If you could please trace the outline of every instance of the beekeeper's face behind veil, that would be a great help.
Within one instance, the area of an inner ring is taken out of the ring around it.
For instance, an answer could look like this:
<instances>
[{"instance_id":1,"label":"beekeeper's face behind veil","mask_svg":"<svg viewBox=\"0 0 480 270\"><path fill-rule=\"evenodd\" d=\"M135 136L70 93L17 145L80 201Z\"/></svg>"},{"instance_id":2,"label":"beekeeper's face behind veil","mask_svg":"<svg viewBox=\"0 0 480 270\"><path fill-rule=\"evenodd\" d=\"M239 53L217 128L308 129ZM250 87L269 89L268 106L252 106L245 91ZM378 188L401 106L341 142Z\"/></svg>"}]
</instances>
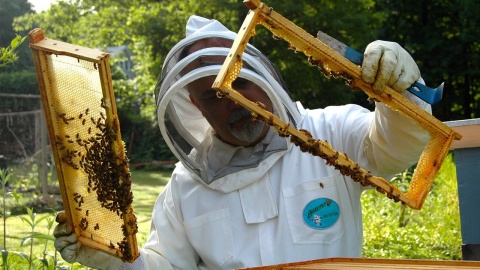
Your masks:
<instances>
[{"instance_id":1,"label":"beekeeper's face behind veil","mask_svg":"<svg viewBox=\"0 0 480 270\"><path fill-rule=\"evenodd\" d=\"M251 146L256 144L264 137L267 132L269 127L265 122L260 121L256 121L251 117L251 112L240 105L227 98L219 96L211 87L215 79L215 76L209 76L198 79L189 84L187 88L190 94L190 98L192 102L200 111L212 127L216 136L222 141L234 146ZM243 78L239 78L233 82L232 87L238 91L249 100L263 104L267 110L272 111L272 104L266 93L258 86L252 82ZM206 48L226 46L231 47L230 41L217 38L198 40L187 49L187 54L189 55L196 51ZM195 62L190 64L193 70L207 64L206 61L211 65L221 65L224 61L224 57L212 56L207 56L202 58L202 63Z\"/></svg>"},{"instance_id":2,"label":"beekeeper's face behind veil","mask_svg":"<svg viewBox=\"0 0 480 270\"><path fill-rule=\"evenodd\" d=\"M279 136L263 122L253 120L250 112L227 98L219 96L211 87L229 51L236 34L227 29L217 21L192 15L187 24L187 37L181 41L169 52L164 63L161 77L156 87L157 101L157 115L162 134L171 150L187 168L202 179L204 183L209 184L216 180L243 170L258 168L260 163L271 163L278 159L289 146L288 142ZM284 121L294 124L300 119L297 109L284 89L282 79L269 60L253 47L249 45L243 56L244 64L239 76L232 86L250 100L265 105L266 109L274 113Z\"/></svg>"}]
</instances>

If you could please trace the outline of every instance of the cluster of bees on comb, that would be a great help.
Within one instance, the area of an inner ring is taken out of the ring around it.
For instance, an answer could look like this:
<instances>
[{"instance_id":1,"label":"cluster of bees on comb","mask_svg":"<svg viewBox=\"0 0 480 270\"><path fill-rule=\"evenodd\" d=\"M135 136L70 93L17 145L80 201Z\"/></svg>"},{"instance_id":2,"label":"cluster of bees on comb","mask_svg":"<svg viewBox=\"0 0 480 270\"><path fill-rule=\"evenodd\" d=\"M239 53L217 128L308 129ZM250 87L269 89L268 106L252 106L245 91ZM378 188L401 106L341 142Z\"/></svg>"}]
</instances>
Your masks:
<instances>
[{"instance_id":1,"label":"cluster of bees on comb","mask_svg":"<svg viewBox=\"0 0 480 270\"><path fill-rule=\"evenodd\" d=\"M401 191L389 184L387 190L377 185L370 180L373 176L370 172L364 170L356 163L352 166L348 165L344 165L338 162L340 153L336 151L330 155L322 151L320 147L320 144L326 145L333 150L329 144L323 141L314 139L309 131L305 130L298 130L308 138L306 141L288 132L287 129L289 125L283 126L276 125L271 119L267 119L256 114L252 115L258 120L264 121L275 129L278 134L283 137L290 137L291 142L300 147L301 151L309 153L315 156L318 156L326 160L326 164L331 166L340 171L342 175L351 177L353 181L360 183L363 186L371 186L381 193L386 194L387 197L395 202L400 202ZM331 70L324 61L317 59L310 55L308 58L308 63L318 68L325 77L344 80L346 85L352 89L356 89L353 78L344 71L339 71ZM270 26L268 21L262 22L267 28L277 28L272 23ZM300 51L291 43L289 45L289 49L294 51L296 53ZM345 153L343 155L348 163L352 162ZM257 106L265 109L264 105L257 102ZM279 40L283 38L274 35L273 34L274 39ZM239 64L237 60L236 65Z\"/></svg>"},{"instance_id":2,"label":"cluster of bees on comb","mask_svg":"<svg viewBox=\"0 0 480 270\"><path fill-rule=\"evenodd\" d=\"M68 125L72 122L83 126L88 136L84 137L85 132L73 134L56 135L55 143L60 153L60 159L63 163L76 170L82 170L88 177L87 193L95 192L100 205L125 220L124 215L128 213L134 218L122 226L123 240L117 243L118 248L121 254L117 252L117 256L123 255L123 260L130 261L131 254L127 239L131 235L136 234L138 227L136 223L136 218L132 213L131 205L133 201L133 195L130 188L131 183L127 157L118 155L116 150L123 146L123 142L118 144L117 132L119 128L118 118L111 121L111 126L107 124L105 114L106 104L103 98L101 104L102 109L96 117L88 108L75 116L71 116L64 113L58 113L57 116L62 125ZM74 193L73 198L76 204L75 210L81 211L84 198L80 193ZM89 224L88 220L89 210L86 210L78 225L83 230L87 230ZM94 226L95 231L100 230L100 226L97 222ZM109 248L116 249L115 244L110 241Z\"/></svg>"},{"instance_id":3,"label":"cluster of bees on comb","mask_svg":"<svg viewBox=\"0 0 480 270\"><path fill-rule=\"evenodd\" d=\"M299 130L307 139L305 140L293 134L288 131L289 123L282 126L275 124L273 120L273 115L268 118L262 116L252 111L252 117L259 121L263 121L274 128L277 133L282 137L290 137L290 141L298 147L304 152L323 158L326 162L326 164L332 166L339 171L342 175L351 177L354 182L357 182L363 186L370 186L374 188L379 192L384 194L395 202L400 202L401 191L391 185L387 185L388 188L386 189L377 185L371 181L373 175L368 171L361 168L358 163L353 163L348 157L346 153L342 154L346 162L339 162L340 153L332 148L328 142L314 139L309 131L304 129ZM353 80L349 75L344 72L338 72L328 69L325 65L323 61L314 59L311 55L307 61L312 65L318 67L327 78L340 78L344 79L347 86L353 87ZM230 71L228 78L235 78L242 66L242 62L238 59L234 62L234 66ZM322 151L321 145L330 149L333 154L329 154ZM255 102L255 105L265 110L266 106L260 102ZM225 93L222 92L223 97L230 95L227 90ZM297 49L292 45L289 47L297 53Z\"/></svg>"},{"instance_id":4,"label":"cluster of bees on comb","mask_svg":"<svg viewBox=\"0 0 480 270\"><path fill-rule=\"evenodd\" d=\"M283 127L275 124L272 119L267 119L257 114L253 114L253 117L257 120L263 121L274 128L277 133L282 137L290 137L290 141L298 147L304 152L320 157L325 160L327 165L333 166L337 170L344 176L349 176L353 181L365 186L370 186L374 188L379 192L384 194L395 202L400 202L399 198L401 193L398 189L388 184L388 189L384 189L370 180L373 176L370 171L367 171L361 168L358 163L355 162L353 166L349 165L353 162L348 157L346 153L341 154L337 151L333 150L329 143L325 141L314 139L312 135L308 130L300 129L299 132L303 133L307 138L306 142L301 138L287 131L288 124ZM323 151L321 147L322 145L332 150L333 154L329 154ZM339 161L340 155L343 156L347 164L343 164ZM264 107L264 105L257 103L257 106Z\"/></svg>"},{"instance_id":5,"label":"cluster of bees on comb","mask_svg":"<svg viewBox=\"0 0 480 270\"><path fill-rule=\"evenodd\" d=\"M358 163L355 163L349 159L346 153L341 154L333 149L328 142L314 139L309 131L303 129L299 130L307 139L305 140L288 131L289 123L283 126L275 124L272 115L268 118L262 116L252 111L252 117L257 120L266 122L270 126L274 127L275 131L282 137L290 137L290 141L300 148L302 152L306 152L324 159L327 165L332 166L345 176L349 176L354 182L357 182L363 186L370 186L374 188L379 192L384 194L395 202L400 202L401 191L388 183L386 188L377 185L371 180L374 176L368 171L361 168ZM310 56L308 60L310 64L319 68L326 77L331 78L331 77L344 79L347 86L353 87L353 79L344 72L338 72L328 69L322 60L317 60ZM238 59L236 60L233 67L227 77L230 78L235 78L242 66L242 61ZM229 97L229 91L221 92L218 89L217 94L219 93L224 97ZM260 102L255 102L255 105L265 110L266 106ZM320 146L323 146L331 150L332 154L325 153ZM340 154L345 162L339 162ZM291 45L289 48L296 51L297 49ZM232 89L230 86L226 89Z\"/></svg>"}]
</instances>

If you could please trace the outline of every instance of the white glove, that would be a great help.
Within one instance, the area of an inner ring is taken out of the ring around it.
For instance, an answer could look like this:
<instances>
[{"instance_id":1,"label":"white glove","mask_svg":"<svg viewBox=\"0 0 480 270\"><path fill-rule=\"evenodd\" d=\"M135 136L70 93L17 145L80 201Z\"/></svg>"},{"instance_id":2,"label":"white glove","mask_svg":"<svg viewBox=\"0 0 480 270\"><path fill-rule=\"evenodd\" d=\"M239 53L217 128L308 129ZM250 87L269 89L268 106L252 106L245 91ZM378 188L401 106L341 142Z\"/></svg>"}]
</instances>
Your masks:
<instances>
[{"instance_id":1,"label":"white glove","mask_svg":"<svg viewBox=\"0 0 480 270\"><path fill-rule=\"evenodd\" d=\"M365 50L361 73L362 79L367 83L372 85L372 88L375 93L379 94L383 92L386 85L398 92L403 92L420 78L420 72L415 62L408 52L397 43L377 40L369 44Z\"/></svg>"},{"instance_id":2,"label":"white glove","mask_svg":"<svg viewBox=\"0 0 480 270\"><path fill-rule=\"evenodd\" d=\"M72 226L67 221L63 211L57 215L56 221L59 223L55 228L53 234L55 238L54 246L61 255L64 260L70 263L78 262L79 263L86 266L97 269L120 269L123 263L120 259L102 252L82 245L77 239L77 237L73 230Z\"/></svg>"}]
</instances>

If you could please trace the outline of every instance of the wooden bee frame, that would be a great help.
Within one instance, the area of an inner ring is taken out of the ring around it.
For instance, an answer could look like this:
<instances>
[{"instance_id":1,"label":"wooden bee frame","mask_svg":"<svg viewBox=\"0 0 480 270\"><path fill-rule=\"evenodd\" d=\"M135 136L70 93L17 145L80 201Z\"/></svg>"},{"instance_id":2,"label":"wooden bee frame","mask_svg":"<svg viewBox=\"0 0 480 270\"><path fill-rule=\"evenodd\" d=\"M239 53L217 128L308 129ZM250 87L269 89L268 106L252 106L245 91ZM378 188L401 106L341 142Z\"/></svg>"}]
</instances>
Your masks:
<instances>
[{"instance_id":1,"label":"wooden bee frame","mask_svg":"<svg viewBox=\"0 0 480 270\"><path fill-rule=\"evenodd\" d=\"M328 258L324 259L321 259L309 261L288 263L276 265L247 268L236 269L239 270L323 270L333 270L337 269L346 270L356 270L360 269L365 270L392 269L408 269L413 270L417 269L428 270L435 270L442 269L446 270L450 269L454 270L467 269L478 269L480 266L480 262L455 260L428 260L406 259L393 259L371 258Z\"/></svg>"},{"instance_id":2,"label":"wooden bee frame","mask_svg":"<svg viewBox=\"0 0 480 270\"><path fill-rule=\"evenodd\" d=\"M117 257L124 261L133 262L139 255L136 238L137 225L131 204L133 200L128 162L121 137L110 71L109 54L99 51L45 38L42 29L34 29L28 34L47 125L67 221L72 225L80 242L84 245Z\"/></svg>"},{"instance_id":3,"label":"wooden bee frame","mask_svg":"<svg viewBox=\"0 0 480 270\"><path fill-rule=\"evenodd\" d=\"M395 201L400 201L414 209L421 209L427 195L449 149L453 139L460 139L461 135L387 86L383 94L377 94L372 91L371 86L362 80L360 67L352 63L328 46L258 0L245 0L244 2L250 9L235 39L231 49L212 87L214 89L248 109L252 112L253 116L268 123L282 136L290 136L292 142L298 146L304 151L324 158L328 164L333 166L345 175L365 186L372 186ZM272 32L275 37L283 39L289 43L292 49L298 52L303 52L309 59L310 63L320 68L327 77L343 78L350 87L362 89L371 99L382 102L392 109L413 120L430 134L430 139L420 158L408 191L404 193L381 177L374 176L343 154L333 149L327 142L314 139L308 131L296 129L256 104L248 100L230 86L237 77L242 66L242 55L250 38L255 32L256 24L261 24Z\"/></svg>"}]
</instances>

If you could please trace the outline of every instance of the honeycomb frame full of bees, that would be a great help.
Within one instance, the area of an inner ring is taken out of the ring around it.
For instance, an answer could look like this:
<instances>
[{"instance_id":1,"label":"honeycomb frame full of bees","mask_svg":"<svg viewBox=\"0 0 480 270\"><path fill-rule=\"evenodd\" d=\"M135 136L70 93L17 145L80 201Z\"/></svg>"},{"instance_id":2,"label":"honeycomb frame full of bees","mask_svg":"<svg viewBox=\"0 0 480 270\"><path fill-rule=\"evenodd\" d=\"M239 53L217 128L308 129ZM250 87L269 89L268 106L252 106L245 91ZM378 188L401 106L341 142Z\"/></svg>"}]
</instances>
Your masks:
<instances>
[{"instance_id":1,"label":"honeycomb frame full of bees","mask_svg":"<svg viewBox=\"0 0 480 270\"><path fill-rule=\"evenodd\" d=\"M40 90L42 105L46 121L66 218L73 227L79 241L84 245L117 257L124 261L133 262L139 255L136 238L137 224L132 206L133 196L128 162L120 132L120 128L113 91L109 60L109 54L100 51L46 38L41 28L30 30L29 40Z\"/></svg>"},{"instance_id":2,"label":"honeycomb frame full of bees","mask_svg":"<svg viewBox=\"0 0 480 270\"><path fill-rule=\"evenodd\" d=\"M400 202L414 209L421 209L428 193L448 151L453 140L461 140L461 135L398 93L387 86L381 94L374 93L370 85L361 80L361 68L344 57L324 43L293 23L265 4L257 0L243 0L250 10L238 32L230 51L223 65L212 86L221 96L229 98L251 111L255 118L261 120L274 127L281 136L287 137L303 151L325 159L327 164L333 166L344 175L359 183L363 186L371 186L395 201ZM256 25L262 25L270 31L275 39L287 41L294 52L303 52L308 58L308 62L319 69L328 78L342 78L350 88L363 90L370 99L383 103L395 111L413 120L421 127L429 133L430 139L421 155L410 184L409 190L405 193L384 179L373 175L368 171L362 168L345 154L337 151L327 142L313 138L308 130L298 130L275 115L265 110L261 104L250 101L232 87L232 82L237 78L242 67L242 55L245 50L249 40L255 33Z\"/></svg>"}]
</instances>

